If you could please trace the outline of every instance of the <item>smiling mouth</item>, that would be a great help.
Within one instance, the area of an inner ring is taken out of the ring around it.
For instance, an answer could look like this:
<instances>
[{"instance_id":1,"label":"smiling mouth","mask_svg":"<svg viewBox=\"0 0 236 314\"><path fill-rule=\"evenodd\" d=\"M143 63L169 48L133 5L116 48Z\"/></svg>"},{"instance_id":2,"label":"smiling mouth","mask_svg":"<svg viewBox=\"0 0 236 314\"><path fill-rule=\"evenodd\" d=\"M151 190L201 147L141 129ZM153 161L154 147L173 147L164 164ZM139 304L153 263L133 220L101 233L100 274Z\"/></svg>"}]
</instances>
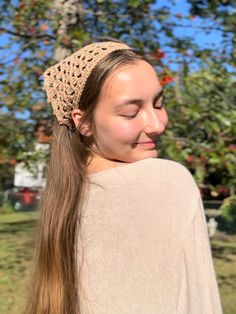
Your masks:
<instances>
[{"instance_id":1,"label":"smiling mouth","mask_svg":"<svg viewBox=\"0 0 236 314\"><path fill-rule=\"evenodd\" d=\"M148 144L153 143L151 144L156 144L156 141L146 141L142 142L138 142L137 144Z\"/></svg>"},{"instance_id":2,"label":"smiling mouth","mask_svg":"<svg viewBox=\"0 0 236 314\"><path fill-rule=\"evenodd\" d=\"M136 145L145 147L150 148L154 148L156 145L156 141L145 141L141 142L137 142Z\"/></svg>"}]
</instances>

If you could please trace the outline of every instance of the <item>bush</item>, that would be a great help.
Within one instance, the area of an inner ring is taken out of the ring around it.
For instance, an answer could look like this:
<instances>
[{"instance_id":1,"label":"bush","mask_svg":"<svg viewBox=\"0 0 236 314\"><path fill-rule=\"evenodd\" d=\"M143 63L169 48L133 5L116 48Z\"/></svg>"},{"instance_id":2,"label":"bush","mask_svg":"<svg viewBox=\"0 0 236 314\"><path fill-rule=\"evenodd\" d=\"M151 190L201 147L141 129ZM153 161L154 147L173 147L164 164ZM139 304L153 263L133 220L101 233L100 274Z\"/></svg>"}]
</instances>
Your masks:
<instances>
[{"instance_id":1,"label":"bush","mask_svg":"<svg viewBox=\"0 0 236 314\"><path fill-rule=\"evenodd\" d=\"M229 233L236 233L236 194L225 199L222 204L220 208L220 209L222 213L220 217L219 218L219 229L223 231L225 231Z\"/></svg>"}]
</instances>

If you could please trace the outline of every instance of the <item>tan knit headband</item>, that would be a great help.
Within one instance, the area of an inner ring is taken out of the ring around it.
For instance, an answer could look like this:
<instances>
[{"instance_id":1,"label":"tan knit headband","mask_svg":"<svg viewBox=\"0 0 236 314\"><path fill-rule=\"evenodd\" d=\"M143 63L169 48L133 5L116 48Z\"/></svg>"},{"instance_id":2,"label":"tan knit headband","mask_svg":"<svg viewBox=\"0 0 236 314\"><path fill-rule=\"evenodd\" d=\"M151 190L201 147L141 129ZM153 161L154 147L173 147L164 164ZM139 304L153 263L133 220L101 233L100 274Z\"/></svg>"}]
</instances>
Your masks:
<instances>
[{"instance_id":1,"label":"tan knit headband","mask_svg":"<svg viewBox=\"0 0 236 314\"><path fill-rule=\"evenodd\" d=\"M101 42L85 46L65 59L46 70L44 74L44 87L46 91L48 102L52 105L54 114L55 114L60 124L68 126L69 128L73 128L71 113L72 110L79 107L80 98L87 80L94 67L106 56L110 53L117 50L132 49L123 43L111 42Z\"/></svg>"}]
</instances>

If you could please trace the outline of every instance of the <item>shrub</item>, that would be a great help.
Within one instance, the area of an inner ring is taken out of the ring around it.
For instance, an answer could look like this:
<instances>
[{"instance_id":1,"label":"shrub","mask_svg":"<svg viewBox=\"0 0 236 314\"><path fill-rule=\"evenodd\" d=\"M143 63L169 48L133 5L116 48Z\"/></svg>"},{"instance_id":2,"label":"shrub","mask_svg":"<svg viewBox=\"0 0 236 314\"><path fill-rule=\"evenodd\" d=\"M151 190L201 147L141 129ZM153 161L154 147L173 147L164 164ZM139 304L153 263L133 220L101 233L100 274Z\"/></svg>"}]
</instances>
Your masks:
<instances>
[{"instance_id":1,"label":"shrub","mask_svg":"<svg viewBox=\"0 0 236 314\"><path fill-rule=\"evenodd\" d=\"M220 229L229 233L236 233L236 194L225 199L222 204L220 208L220 209L222 213L220 217L219 218L219 229Z\"/></svg>"}]
</instances>

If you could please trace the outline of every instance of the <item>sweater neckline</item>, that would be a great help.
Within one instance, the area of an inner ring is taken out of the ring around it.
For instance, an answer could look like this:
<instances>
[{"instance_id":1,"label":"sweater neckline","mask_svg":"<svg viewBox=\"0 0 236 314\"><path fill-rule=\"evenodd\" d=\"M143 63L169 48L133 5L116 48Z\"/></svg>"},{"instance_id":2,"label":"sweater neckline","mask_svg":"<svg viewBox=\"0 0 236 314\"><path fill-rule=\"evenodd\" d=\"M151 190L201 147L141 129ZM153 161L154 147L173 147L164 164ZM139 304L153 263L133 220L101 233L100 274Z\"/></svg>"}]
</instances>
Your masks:
<instances>
[{"instance_id":1,"label":"sweater neckline","mask_svg":"<svg viewBox=\"0 0 236 314\"><path fill-rule=\"evenodd\" d=\"M91 174L89 176L90 179L94 179L104 175L113 173L122 170L120 171L127 170L132 170L137 167L138 167L144 163L148 163L151 161L149 160L154 160L154 159L158 160L158 158L149 158L151 157L147 158L130 163L126 163L122 165L119 165L119 166L107 169Z\"/></svg>"}]
</instances>

